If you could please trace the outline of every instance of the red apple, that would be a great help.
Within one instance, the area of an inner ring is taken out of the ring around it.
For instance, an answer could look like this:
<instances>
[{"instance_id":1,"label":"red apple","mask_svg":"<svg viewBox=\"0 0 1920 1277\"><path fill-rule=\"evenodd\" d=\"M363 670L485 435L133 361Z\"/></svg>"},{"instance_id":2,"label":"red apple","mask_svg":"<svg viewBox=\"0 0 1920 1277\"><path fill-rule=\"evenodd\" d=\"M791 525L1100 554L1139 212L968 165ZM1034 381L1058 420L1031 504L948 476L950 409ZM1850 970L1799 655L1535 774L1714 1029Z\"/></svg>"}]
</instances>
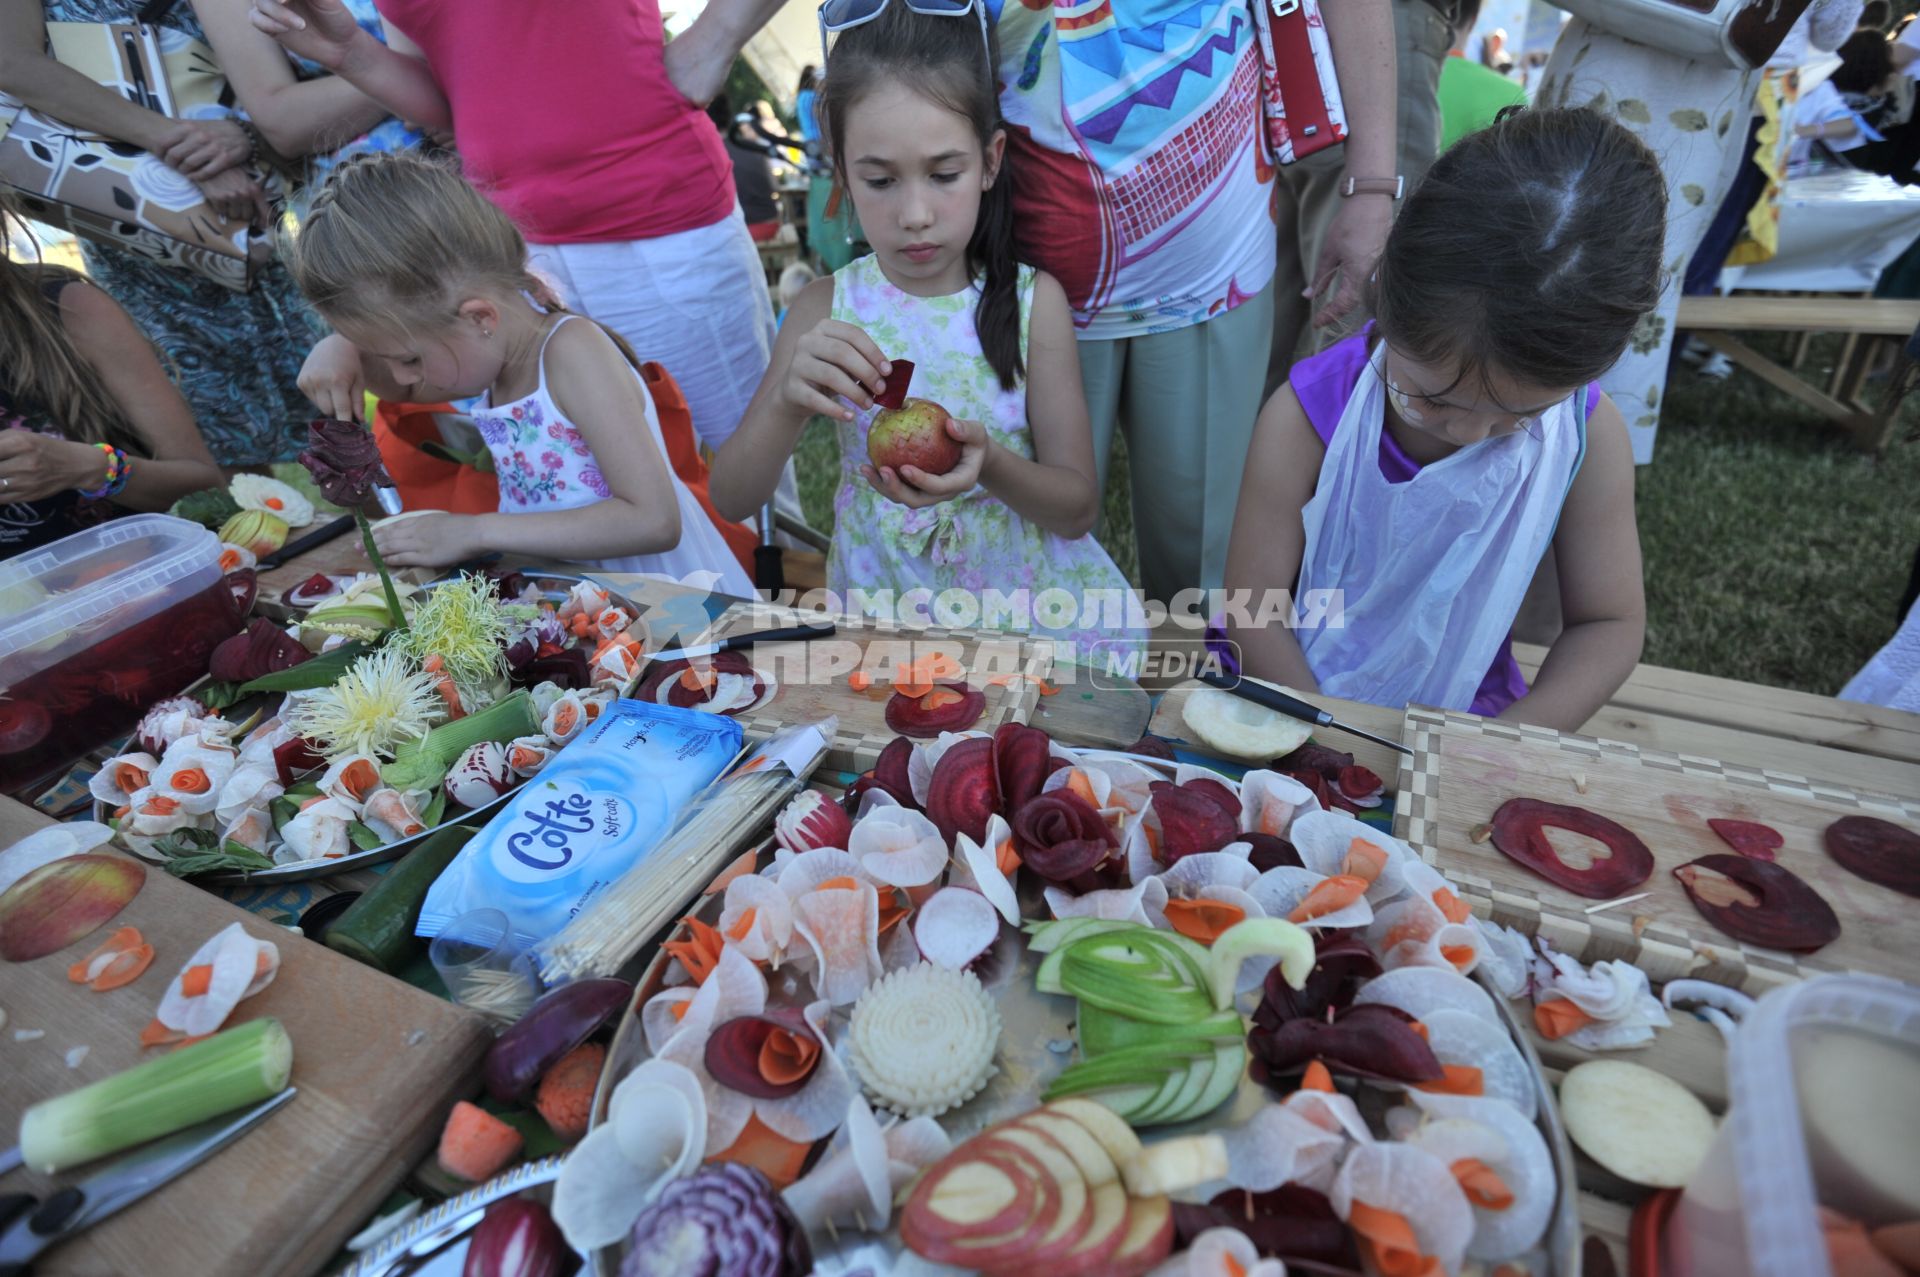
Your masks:
<instances>
[{"instance_id":1,"label":"red apple","mask_svg":"<svg viewBox=\"0 0 1920 1277\"><path fill-rule=\"evenodd\" d=\"M963 448L946 430L950 415L943 406L926 399L905 397L915 366L908 360L893 360L886 391L875 398L879 409L870 425L867 441L868 456L875 467L890 467L897 471L905 466L912 466L929 475L945 475L960 463Z\"/></svg>"}]
</instances>

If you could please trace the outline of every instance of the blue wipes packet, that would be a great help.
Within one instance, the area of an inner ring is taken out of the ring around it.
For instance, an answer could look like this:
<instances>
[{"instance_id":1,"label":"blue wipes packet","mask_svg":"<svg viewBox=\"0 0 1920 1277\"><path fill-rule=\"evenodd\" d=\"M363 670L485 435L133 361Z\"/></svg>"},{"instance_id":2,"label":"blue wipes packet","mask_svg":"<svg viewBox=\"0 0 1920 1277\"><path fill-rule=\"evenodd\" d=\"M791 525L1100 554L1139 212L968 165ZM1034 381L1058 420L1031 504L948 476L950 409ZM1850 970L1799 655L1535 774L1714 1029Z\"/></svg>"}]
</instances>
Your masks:
<instances>
[{"instance_id":1,"label":"blue wipes packet","mask_svg":"<svg viewBox=\"0 0 1920 1277\"><path fill-rule=\"evenodd\" d=\"M477 908L495 908L507 913L516 943L527 948L549 937L648 854L675 822L681 811L736 758L743 743L742 725L726 716L627 699L615 702L536 773L459 853L429 889L416 928L417 936L433 937L458 916Z\"/></svg>"}]
</instances>

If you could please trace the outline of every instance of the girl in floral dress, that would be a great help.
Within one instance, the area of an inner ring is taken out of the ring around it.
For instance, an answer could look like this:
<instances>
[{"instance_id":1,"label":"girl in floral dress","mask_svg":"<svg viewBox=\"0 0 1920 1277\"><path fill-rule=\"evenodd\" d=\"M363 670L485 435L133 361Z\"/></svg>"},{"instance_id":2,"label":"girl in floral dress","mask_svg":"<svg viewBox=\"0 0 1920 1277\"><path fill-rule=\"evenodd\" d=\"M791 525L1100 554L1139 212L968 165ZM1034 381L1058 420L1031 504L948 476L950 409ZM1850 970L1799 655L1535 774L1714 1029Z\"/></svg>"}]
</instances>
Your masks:
<instances>
[{"instance_id":1,"label":"girl in floral dress","mask_svg":"<svg viewBox=\"0 0 1920 1277\"><path fill-rule=\"evenodd\" d=\"M295 280L319 313L361 351L369 388L383 399L407 400L423 385L449 397L486 396L472 417L492 453L499 485L499 513L474 515L428 512L389 521L374 533L383 557L392 565L446 566L495 551L592 562L607 570L656 573L732 594L751 595L753 587L716 528L667 464L658 415L632 352L597 323L530 300L540 286L526 268L527 244L511 220L445 164L406 151L357 155L341 163L323 184L287 257Z\"/></svg>"},{"instance_id":2,"label":"girl in floral dress","mask_svg":"<svg viewBox=\"0 0 1920 1277\"><path fill-rule=\"evenodd\" d=\"M839 37L820 93L835 162L874 253L803 290L781 327L770 367L740 428L716 455L711 496L724 516L742 517L765 501L811 417L834 420L843 459L827 587L845 601L851 591L891 591L896 598L920 590L936 623L1027 628L1066 645L1055 656L1093 664L1140 641L1140 627L1125 580L1090 534L1100 507L1089 422L1066 297L1056 280L1015 259L1010 182L988 48L971 9L955 17L918 15L901 2ZM946 474L872 464L866 435L897 358L914 363L908 394L943 405L962 460Z\"/></svg>"}]
</instances>

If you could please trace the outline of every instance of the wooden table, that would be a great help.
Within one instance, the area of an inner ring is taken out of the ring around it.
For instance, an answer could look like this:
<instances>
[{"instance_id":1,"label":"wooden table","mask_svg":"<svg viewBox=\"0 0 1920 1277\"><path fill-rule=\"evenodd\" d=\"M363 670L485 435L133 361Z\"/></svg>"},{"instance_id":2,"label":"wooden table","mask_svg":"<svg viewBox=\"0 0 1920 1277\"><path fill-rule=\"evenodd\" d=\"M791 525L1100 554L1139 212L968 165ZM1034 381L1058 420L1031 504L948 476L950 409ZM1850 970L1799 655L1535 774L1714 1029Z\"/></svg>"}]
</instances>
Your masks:
<instances>
[{"instance_id":1,"label":"wooden table","mask_svg":"<svg viewBox=\"0 0 1920 1277\"><path fill-rule=\"evenodd\" d=\"M1843 777L1858 787L1896 794L1920 794L1920 716L1644 665L1584 729L1590 734L1808 775ZM1046 699L1035 721L1066 744L1111 748L1137 741L1154 711L1147 693L1139 689L1079 688ZM1623 1054L1684 1084L1717 1112L1726 1106L1724 1046L1716 1030L1703 1022L1682 1014L1647 1047ZM1582 1158L1580 1211L1589 1234L1609 1246L1621 1274L1627 1274L1626 1239L1630 1214L1639 1194ZM1343 721L1390 739L1401 739L1404 717L1400 710L1315 697ZM294 583L317 571L347 571L357 550L347 541L320 555L290 564L273 574L276 583ZM645 607L672 597L681 588L635 576L597 574ZM1534 1045L1554 1081L1588 1054L1535 1036ZM1392 752L1355 742L1358 760L1389 776L1395 774ZM1516 653L1529 674L1537 667L1543 650L1521 646Z\"/></svg>"}]
</instances>

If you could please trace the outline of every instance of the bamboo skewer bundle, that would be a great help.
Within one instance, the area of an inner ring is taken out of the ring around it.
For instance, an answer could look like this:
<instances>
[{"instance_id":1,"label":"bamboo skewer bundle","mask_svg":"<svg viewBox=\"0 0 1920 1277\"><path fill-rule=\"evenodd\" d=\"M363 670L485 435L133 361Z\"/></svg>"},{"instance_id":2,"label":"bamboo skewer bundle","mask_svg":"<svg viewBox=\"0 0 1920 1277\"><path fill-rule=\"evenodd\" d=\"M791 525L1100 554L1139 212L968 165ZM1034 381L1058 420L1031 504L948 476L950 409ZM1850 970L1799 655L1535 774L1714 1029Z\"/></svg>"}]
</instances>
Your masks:
<instances>
[{"instance_id":1,"label":"bamboo skewer bundle","mask_svg":"<svg viewBox=\"0 0 1920 1277\"><path fill-rule=\"evenodd\" d=\"M802 789L830 742L837 723L830 717L820 722L783 730L718 779L682 815L660 844L535 952L543 978L549 986L576 979L613 974L638 953L655 934L680 915L689 900L733 858L761 837L783 806Z\"/></svg>"}]
</instances>

